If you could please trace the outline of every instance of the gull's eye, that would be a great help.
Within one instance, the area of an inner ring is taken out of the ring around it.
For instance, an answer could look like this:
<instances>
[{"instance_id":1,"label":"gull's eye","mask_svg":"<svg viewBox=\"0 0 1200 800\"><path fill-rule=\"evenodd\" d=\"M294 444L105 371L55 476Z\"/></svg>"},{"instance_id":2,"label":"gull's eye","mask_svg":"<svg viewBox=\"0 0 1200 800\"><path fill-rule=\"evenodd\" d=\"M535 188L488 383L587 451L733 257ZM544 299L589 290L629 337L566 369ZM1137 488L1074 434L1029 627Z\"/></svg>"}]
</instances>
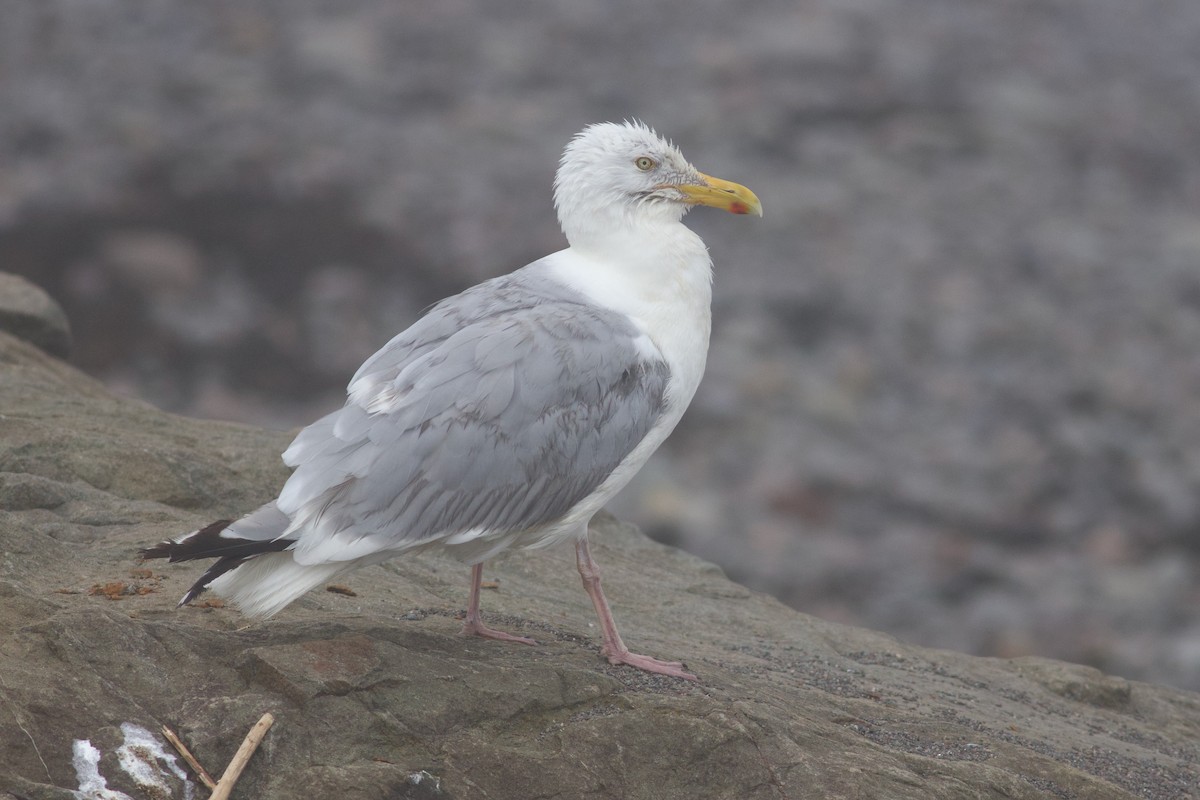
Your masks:
<instances>
[{"instance_id":1,"label":"gull's eye","mask_svg":"<svg viewBox=\"0 0 1200 800\"><path fill-rule=\"evenodd\" d=\"M650 170L657 166L655 160L647 156L643 156L636 158L634 162L636 167L641 171L645 172Z\"/></svg>"}]
</instances>

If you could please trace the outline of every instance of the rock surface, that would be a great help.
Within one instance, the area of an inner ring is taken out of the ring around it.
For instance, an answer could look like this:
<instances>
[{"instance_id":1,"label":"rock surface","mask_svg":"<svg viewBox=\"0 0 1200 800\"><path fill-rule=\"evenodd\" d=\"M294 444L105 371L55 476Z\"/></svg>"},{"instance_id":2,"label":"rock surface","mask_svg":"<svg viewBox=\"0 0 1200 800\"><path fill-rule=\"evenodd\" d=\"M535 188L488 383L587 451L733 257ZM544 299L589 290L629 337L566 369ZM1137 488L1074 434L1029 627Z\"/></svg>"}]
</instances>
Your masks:
<instances>
[{"instance_id":1,"label":"rock surface","mask_svg":"<svg viewBox=\"0 0 1200 800\"><path fill-rule=\"evenodd\" d=\"M69 357L71 350L71 336L69 322L61 306L42 289L20 276L0 271L0 329L36 345L51 354L63 358Z\"/></svg>"},{"instance_id":2,"label":"rock surface","mask_svg":"<svg viewBox=\"0 0 1200 800\"><path fill-rule=\"evenodd\" d=\"M338 592L313 592L271 621L251 625L232 610L207 604L176 610L173 604L198 568L137 563L136 548L220 516L239 513L274 495L285 474L277 455L288 437L251 428L180 418L109 394L99 384L23 342L0 333L0 674L0 798L7 800L109 800L203 796L130 737L173 727L210 771L219 774L249 727L267 710L278 720L235 791L235 798L379 800L398 798L874 798L928 800L935 798L1186 798L1200 796L1200 695L1102 675L1094 669L1041 659L986 659L911 646L885 635L817 620L726 580L720 570L604 516L593 527L594 546L629 644L661 656L683 657L701 679L696 685L609 666L598 656L590 608L565 549L517 554L489 568L488 618L538 638L538 647L523 647L460 637L455 612L465 603L465 568L428 554L355 573Z\"/></svg>"},{"instance_id":3,"label":"rock surface","mask_svg":"<svg viewBox=\"0 0 1200 800\"><path fill-rule=\"evenodd\" d=\"M1051 654L1131 677L1200 689L1200 365L1200 180L1200 4L1194 0L757 0L578 0L549 7L533 0L156 2L8 2L0 30L0 268L30 278L64 304L76 333L76 362L110 386L179 413L290 427L336 405L354 368L433 300L561 247L548 190L563 142L587 122L638 115L673 137L703 170L751 185L765 201L766 217L753 223L714 213L689 216L717 260L713 342L706 379L679 430L613 509L655 537L719 563L727 573L810 613L980 655Z\"/></svg>"}]
</instances>

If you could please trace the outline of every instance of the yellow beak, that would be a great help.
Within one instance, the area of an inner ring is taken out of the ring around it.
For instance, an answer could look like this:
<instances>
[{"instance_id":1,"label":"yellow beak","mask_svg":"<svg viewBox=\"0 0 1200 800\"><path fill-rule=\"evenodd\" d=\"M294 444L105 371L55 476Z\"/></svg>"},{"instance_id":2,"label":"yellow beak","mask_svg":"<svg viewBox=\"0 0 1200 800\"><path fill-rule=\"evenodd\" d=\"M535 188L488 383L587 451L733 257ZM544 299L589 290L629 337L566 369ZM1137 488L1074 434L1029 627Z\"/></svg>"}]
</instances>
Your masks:
<instances>
[{"instance_id":1,"label":"yellow beak","mask_svg":"<svg viewBox=\"0 0 1200 800\"><path fill-rule=\"evenodd\" d=\"M762 217L761 203L755 194L748 188L739 184L701 174L702 183L680 185L675 187L684 194L689 203L722 209L739 215L752 214Z\"/></svg>"}]
</instances>

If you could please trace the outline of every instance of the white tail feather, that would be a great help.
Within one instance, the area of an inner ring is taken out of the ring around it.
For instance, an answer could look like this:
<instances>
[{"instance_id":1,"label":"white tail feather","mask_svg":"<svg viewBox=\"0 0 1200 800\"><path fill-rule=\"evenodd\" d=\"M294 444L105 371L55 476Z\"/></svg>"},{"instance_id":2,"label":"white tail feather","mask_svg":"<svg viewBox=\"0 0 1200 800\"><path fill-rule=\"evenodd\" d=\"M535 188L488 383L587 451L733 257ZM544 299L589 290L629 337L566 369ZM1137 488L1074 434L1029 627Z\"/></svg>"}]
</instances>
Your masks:
<instances>
[{"instance_id":1,"label":"white tail feather","mask_svg":"<svg viewBox=\"0 0 1200 800\"><path fill-rule=\"evenodd\" d=\"M345 561L304 566L297 563L289 551L260 554L212 581L208 588L233 603L247 616L265 618L273 615L310 590L361 564L355 561Z\"/></svg>"}]
</instances>

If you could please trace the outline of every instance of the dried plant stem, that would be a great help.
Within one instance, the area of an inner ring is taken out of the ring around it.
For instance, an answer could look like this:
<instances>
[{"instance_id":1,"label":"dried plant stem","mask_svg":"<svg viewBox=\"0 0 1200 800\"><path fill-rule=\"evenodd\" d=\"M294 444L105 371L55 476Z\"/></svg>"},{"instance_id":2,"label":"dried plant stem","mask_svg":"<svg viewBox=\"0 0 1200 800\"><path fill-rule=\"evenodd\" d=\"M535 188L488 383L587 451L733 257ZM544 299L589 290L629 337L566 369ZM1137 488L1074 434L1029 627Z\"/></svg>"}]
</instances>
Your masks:
<instances>
[{"instance_id":1,"label":"dried plant stem","mask_svg":"<svg viewBox=\"0 0 1200 800\"><path fill-rule=\"evenodd\" d=\"M227 800L236 782L245 768L249 760L274 722L273 716L269 713L265 713L249 732L222 775L215 788L209 800Z\"/></svg>"},{"instance_id":2,"label":"dried plant stem","mask_svg":"<svg viewBox=\"0 0 1200 800\"><path fill-rule=\"evenodd\" d=\"M174 732L166 726L162 726L162 733L169 743L173 746L202 782L210 791L216 788L216 782Z\"/></svg>"}]
</instances>

